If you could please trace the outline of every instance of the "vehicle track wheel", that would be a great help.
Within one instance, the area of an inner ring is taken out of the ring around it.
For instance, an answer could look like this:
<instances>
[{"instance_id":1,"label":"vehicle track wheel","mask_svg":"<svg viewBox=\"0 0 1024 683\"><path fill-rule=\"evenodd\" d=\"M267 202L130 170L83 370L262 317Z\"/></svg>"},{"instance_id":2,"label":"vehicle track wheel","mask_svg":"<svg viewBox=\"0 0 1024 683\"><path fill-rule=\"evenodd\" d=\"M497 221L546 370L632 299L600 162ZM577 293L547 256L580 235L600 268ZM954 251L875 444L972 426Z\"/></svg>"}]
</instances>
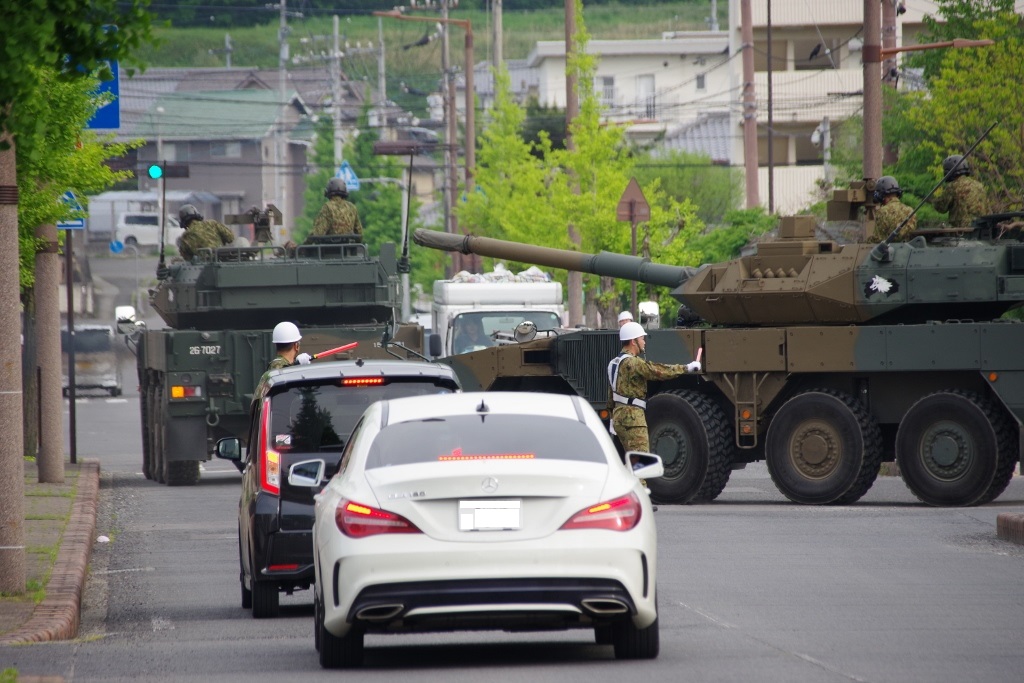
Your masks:
<instances>
[{"instance_id":1,"label":"vehicle track wheel","mask_svg":"<svg viewBox=\"0 0 1024 683\"><path fill-rule=\"evenodd\" d=\"M163 485L166 481L165 461L164 452L164 432L165 434L163 392L161 384L153 386L153 417L151 465L153 470L154 480Z\"/></svg>"},{"instance_id":2,"label":"vehicle track wheel","mask_svg":"<svg viewBox=\"0 0 1024 683\"><path fill-rule=\"evenodd\" d=\"M711 501L720 494L728 482L736 448L730 423L724 411L715 403L698 391L674 390L656 394L648 400L647 417L651 451L662 458L665 470L664 476L648 481L653 503L664 504Z\"/></svg>"},{"instance_id":3,"label":"vehicle track wheel","mask_svg":"<svg viewBox=\"0 0 1024 683\"><path fill-rule=\"evenodd\" d=\"M882 456L881 435L878 425L862 404L844 392L824 389L818 389L795 396L782 405L772 418L767 434L765 446L767 465L772 479L779 491L792 501L804 504L850 504L862 497L870 488L878 474Z\"/></svg>"},{"instance_id":4,"label":"vehicle track wheel","mask_svg":"<svg viewBox=\"0 0 1024 683\"><path fill-rule=\"evenodd\" d=\"M274 583L258 581L254 579L251 583L252 603L252 616L257 619L268 618L276 618L279 614L279 593L278 586Z\"/></svg>"},{"instance_id":5,"label":"vehicle track wheel","mask_svg":"<svg viewBox=\"0 0 1024 683\"><path fill-rule=\"evenodd\" d=\"M319 610L315 612L315 624L318 634L316 639L319 643L319 658L321 667L326 669L349 668L357 668L362 666L364 657L364 633L359 627L352 627L344 637L337 637L327 631L324 625L324 610L322 606Z\"/></svg>"},{"instance_id":6,"label":"vehicle track wheel","mask_svg":"<svg viewBox=\"0 0 1024 683\"><path fill-rule=\"evenodd\" d=\"M657 618L649 627L641 629L636 627L630 617L614 623L612 627L612 642L616 659L652 659L658 656L660 648L659 623Z\"/></svg>"},{"instance_id":7,"label":"vehicle track wheel","mask_svg":"<svg viewBox=\"0 0 1024 683\"><path fill-rule=\"evenodd\" d=\"M1011 479L1017 456L1017 438L1014 424L1004 410L979 394L957 391L933 393L920 399L908 411L900 423L896 439L896 457L904 483L921 501L934 506L968 506L988 503L1002 493Z\"/></svg>"},{"instance_id":8,"label":"vehicle track wheel","mask_svg":"<svg viewBox=\"0 0 1024 683\"><path fill-rule=\"evenodd\" d=\"M141 394L140 399L142 442L143 453L142 470L146 479L153 480L151 433L150 427L148 422L151 409L150 405L151 401L151 392L148 385L143 385L140 389Z\"/></svg>"}]
</instances>

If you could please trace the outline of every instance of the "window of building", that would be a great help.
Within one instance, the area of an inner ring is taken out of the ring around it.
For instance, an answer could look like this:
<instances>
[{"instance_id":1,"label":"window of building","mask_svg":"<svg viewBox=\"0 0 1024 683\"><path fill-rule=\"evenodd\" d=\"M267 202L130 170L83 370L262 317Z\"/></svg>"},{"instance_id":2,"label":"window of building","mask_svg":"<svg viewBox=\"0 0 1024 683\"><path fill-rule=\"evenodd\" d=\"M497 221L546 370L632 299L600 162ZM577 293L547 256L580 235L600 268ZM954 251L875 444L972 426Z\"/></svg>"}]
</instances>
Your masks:
<instances>
[{"instance_id":1,"label":"window of building","mask_svg":"<svg viewBox=\"0 0 1024 683\"><path fill-rule=\"evenodd\" d=\"M655 89L655 78L653 74L639 75L636 82L637 106L639 115L648 119L653 119L657 118L656 98Z\"/></svg>"},{"instance_id":2,"label":"window of building","mask_svg":"<svg viewBox=\"0 0 1024 683\"><path fill-rule=\"evenodd\" d=\"M220 142L210 142L210 156L213 158L241 158L241 143L238 141L222 141Z\"/></svg>"},{"instance_id":3,"label":"window of building","mask_svg":"<svg viewBox=\"0 0 1024 683\"><path fill-rule=\"evenodd\" d=\"M696 88L699 90L705 90L706 86L706 75L703 73L701 73L696 76Z\"/></svg>"},{"instance_id":4,"label":"window of building","mask_svg":"<svg viewBox=\"0 0 1024 683\"><path fill-rule=\"evenodd\" d=\"M609 76L596 77L596 89L600 97L602 106L609 107L614 106L615 102L615 86L614 77Z\"/></svg>"}]
</instances>

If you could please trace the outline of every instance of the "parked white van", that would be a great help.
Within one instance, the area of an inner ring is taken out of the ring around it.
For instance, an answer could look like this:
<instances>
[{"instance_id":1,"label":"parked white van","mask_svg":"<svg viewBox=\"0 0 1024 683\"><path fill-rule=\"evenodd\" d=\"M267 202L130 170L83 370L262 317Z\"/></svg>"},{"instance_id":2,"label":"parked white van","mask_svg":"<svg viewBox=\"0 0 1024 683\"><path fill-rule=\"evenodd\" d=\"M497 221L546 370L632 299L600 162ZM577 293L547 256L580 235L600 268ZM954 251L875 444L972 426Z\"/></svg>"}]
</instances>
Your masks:
<instances>
[{"instance_id":1,"label":"parked white van","mask_svg":"<svg viewBox=\"0 0 1024 683\"><path fill-rule=\"evenodd\" d=\"M127 246L159 247L160 242L160 229L159 214L154 212L122 212L119 216L114 238ZM183 232L176 216L168 215L166 220L164 241L165 245L174 245Z\"/></svg>"}]
</instances>

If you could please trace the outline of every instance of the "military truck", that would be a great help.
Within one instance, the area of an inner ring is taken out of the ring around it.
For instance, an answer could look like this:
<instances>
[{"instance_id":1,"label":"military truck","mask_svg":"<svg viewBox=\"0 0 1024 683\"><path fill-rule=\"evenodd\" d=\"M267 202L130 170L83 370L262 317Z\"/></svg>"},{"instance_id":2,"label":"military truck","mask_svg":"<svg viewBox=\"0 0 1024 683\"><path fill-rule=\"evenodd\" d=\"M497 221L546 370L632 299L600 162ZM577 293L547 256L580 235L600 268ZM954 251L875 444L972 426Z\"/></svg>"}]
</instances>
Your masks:
<instances>
[{"instance_id":1,"label":"military truck","mask_svg":"<svg viewBox=\"0 0 1024 683\"><path fill-rule=\"evenodd\" d=\"M198 481L200 463L209 459L219 437L245 437L252 392L276 353L270 335L275 324L285 320L297 323L302 333L302 351L315 354L357 341L357 348L327 356L331 360L362 358L420 357L424 346L423 329L417 325L397 325L395 311L400 304L399 261L394 244L384 243L379 254L372 257L357 236L332 236L292 249L268 245L203 249L189 262L171 264L149 299L169 329L135 329L130 339L137 355L143 446L142 469L147 478L169 485L192 485Z\"/></svg>"},{"instance_id":2,"label":"military truck","mask_svg":"<svg viewBox=\"0 0 1024 683\"><path fill-rule=\"evenodd\" d=\"M1021 453L1021 427L1024 409L1024 323L1001 316L1024 302L1024 247L1010 214L980 219L971 232L944 230L895 244L844 244L817 239L813 216L783 218L776 240L760 243L753 255L697 268L675 267L608 252L592 255L476 237L417 230L414 240L425 246L668 286L681 305L676 328L650 331L646 357L661 363L688 363L701 354L705 372L649 385L647 412L652 450L664 458L666 476L649 482L654 498L664 504L713 499L724 489L732 470L763 459L777 488L791 501L804 504L852 504L872 486L882 462L895 460L906 485L921 501L934 506L969 506L991 502L1007 487ZM615 330L519 336L522 342L444 359L456 369L465 390L535 390L579 393L600 410L608 404L607 363L620 349Z\"/></svg>"}]
</instances>

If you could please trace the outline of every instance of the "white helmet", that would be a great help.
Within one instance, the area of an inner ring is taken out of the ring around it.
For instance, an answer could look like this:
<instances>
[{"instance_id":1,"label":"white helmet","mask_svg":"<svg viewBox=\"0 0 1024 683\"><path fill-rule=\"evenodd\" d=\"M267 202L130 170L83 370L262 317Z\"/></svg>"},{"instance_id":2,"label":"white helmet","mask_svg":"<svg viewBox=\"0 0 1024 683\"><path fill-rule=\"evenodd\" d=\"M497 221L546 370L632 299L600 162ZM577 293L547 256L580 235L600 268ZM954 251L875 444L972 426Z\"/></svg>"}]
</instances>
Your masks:
<instances>
[{"instance_id":1,"label":"white helmet","mask_svg":"<svg viewBox=\"0 0 1024 683\"><path fill-rule=\"evenodd\" d=\"M633 322L629 322L620 327L619 334L620 341L630 341L637 338L648 335L639 323Z\"/></svg>"},{"instance_id":2,"label":"white helmet","mask_svg":"<svg viewBox=\"0 0 1024 683\"><path fill-rule=\"evenodd\" d=\"M618 316L618 322L621 323L625 321L633 321L634 319L631 312L627 311L622 311Z\"/></svg>"},{"instance_id":3,"label":"white helmet","mask_svg":"<svg viewBox=\"0 0 1024 683\"><path fill-rule=\"evenodd\" d=\"M294 343L300 341L302 337L297 326L293 323L285 321L276 325L273 331L272 338L273 343L278 344L283 344Z\"/></svg>"}]
</instances>

